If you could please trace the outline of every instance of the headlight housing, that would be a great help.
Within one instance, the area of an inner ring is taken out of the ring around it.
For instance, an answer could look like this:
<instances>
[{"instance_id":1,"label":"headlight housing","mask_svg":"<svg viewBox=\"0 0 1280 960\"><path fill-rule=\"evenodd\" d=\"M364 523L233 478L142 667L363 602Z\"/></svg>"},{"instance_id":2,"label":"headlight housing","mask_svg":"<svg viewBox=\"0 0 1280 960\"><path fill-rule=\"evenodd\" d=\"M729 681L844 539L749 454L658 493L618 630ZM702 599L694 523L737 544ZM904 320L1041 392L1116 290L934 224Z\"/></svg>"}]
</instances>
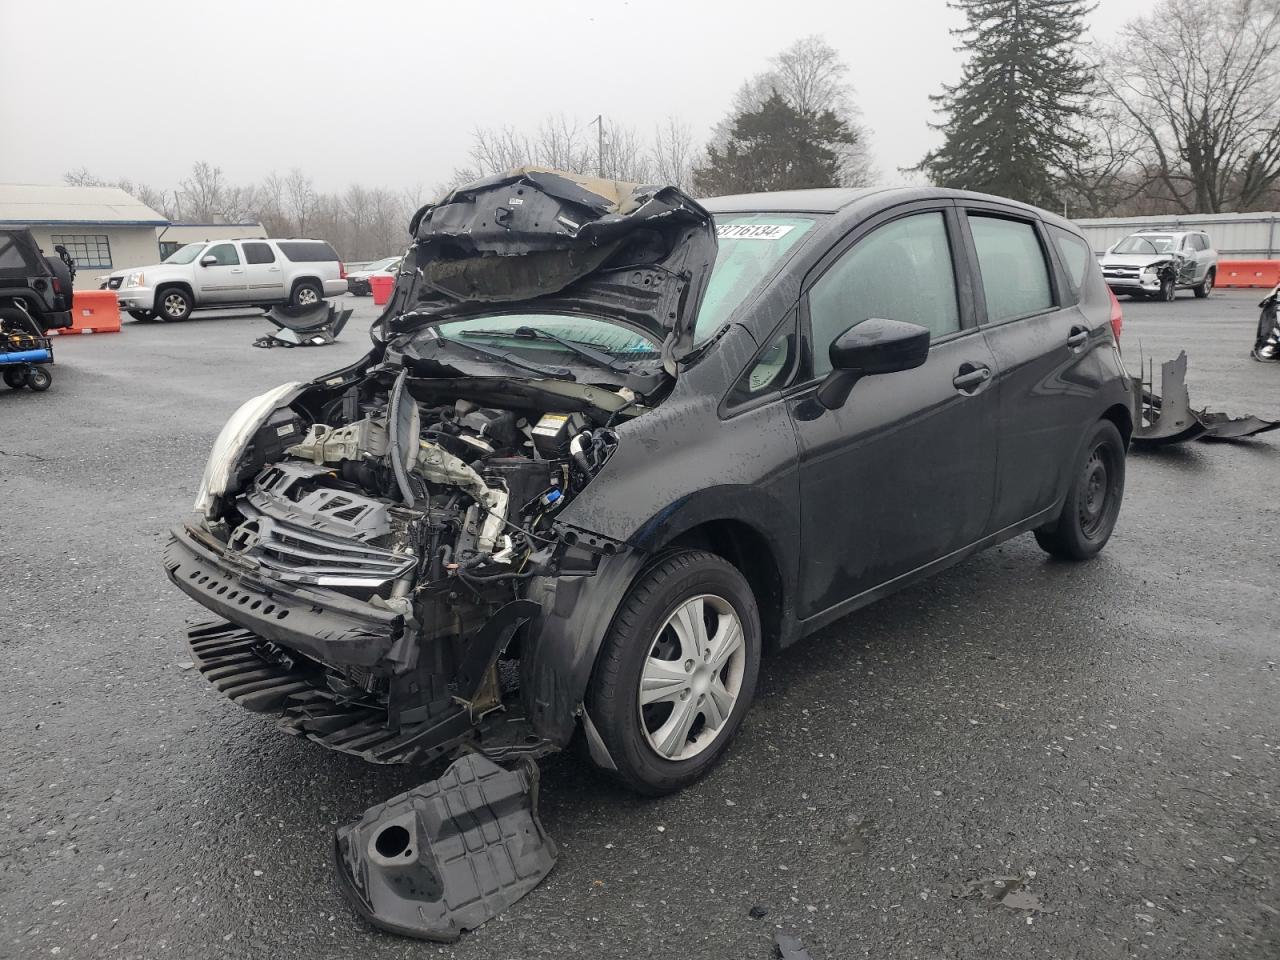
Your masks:
<instances>
[{"instance_id":1,"label":"headlight housing","mask_svg":"<svg viewBox=\"0 0 1280 960\"><path fill-rule=\"evenodd\" d=\"M250 440L270 414L285 403L304 386L299 382L288 382L247 401L238 408L224 426L214 443L200 485L194 505L196 511L209 518L216 499L228 491L236 467Z\"/></svg>"},{"instance_id":2,"label":"headlight housing","mask_svg":"<svg viewBox=\"0 0 1280 960\"><path fill-rule=\"evenodd\" d=\"M142 272L133 272L128 275L124 284L125 287L136 287L145 285L145 274Z\"/></svg>"}]
</instances>

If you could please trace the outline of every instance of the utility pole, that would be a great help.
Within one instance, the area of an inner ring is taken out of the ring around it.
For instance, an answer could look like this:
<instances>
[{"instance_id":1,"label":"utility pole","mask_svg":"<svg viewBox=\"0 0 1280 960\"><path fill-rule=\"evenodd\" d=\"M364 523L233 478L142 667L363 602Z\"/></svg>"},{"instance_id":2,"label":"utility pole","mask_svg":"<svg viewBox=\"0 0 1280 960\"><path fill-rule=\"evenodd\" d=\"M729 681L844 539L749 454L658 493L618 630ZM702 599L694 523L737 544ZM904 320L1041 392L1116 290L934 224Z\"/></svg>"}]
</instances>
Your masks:
<instances>
[{"instance_id":1,"label":"utility pole","mask_svg":"<svg viewBox=\"0 0 1280 960\"><path fill-rule=\"evenodd\" d=\"M598 175L604 178L603 143L603 120L602 115L598 115L592 122L596 122L598 129L598 152L597 157Z\"/></svg>"}]
</instances>

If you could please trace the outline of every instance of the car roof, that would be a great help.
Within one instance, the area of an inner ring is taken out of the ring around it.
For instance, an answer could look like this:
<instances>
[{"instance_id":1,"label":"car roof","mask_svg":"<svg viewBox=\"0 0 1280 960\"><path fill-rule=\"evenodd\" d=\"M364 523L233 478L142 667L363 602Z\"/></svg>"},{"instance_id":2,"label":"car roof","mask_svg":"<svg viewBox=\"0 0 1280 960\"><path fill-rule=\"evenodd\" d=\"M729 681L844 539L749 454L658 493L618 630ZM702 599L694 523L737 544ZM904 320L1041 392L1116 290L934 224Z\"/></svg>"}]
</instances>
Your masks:
<instances>
[{"instance_id":1,"label":"car roof","mask_svg":"<svg viewBox=\"0 0 1280 960\"><path fill-rule=\"evenodd\" d=\"M1051 212L1003 197L969 191L929 186L871 186L858 188L826 188L738 194L703 199L699 201L710 213L801 212L835 214L854 206L865 207L867 212L917 200L948 199L996 202L1033 213L1050 222L1064 224L1068 222Z\"/></svg>"}]
</instances>

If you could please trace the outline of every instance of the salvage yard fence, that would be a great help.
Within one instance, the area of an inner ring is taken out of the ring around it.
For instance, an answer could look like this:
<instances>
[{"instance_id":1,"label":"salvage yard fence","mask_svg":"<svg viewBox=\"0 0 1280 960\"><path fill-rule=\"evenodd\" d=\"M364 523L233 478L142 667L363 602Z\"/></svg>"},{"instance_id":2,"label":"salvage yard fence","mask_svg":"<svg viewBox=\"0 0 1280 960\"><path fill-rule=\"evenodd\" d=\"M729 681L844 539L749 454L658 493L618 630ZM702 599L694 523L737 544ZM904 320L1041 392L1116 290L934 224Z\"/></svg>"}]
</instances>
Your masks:
<instances>
[{"instance_id":1,"label":"salvage yard fence","mask_svg":"<svg viewBox=\"0 0 1280 960\"><path fill-rule=\"evenodd\" d=\"M1107 248L1126 236L1140 229L1201 230L1207 233L1222 260L1243 261L1280 259L1280 212L1256 212L1258 213L1079 219L1073 221L1083 232L1097 255L1103 254Z\"/></svg>"}]
</instances>

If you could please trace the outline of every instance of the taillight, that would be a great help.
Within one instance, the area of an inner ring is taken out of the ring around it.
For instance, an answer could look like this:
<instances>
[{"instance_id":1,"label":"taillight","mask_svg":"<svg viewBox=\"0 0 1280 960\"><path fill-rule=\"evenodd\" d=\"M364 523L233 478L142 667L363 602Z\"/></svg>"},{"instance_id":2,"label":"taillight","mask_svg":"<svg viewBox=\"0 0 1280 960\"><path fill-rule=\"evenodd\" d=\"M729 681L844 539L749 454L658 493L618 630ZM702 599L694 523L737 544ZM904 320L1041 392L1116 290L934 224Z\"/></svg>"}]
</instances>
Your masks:
<instances>
[{"instance_id":1,"label":"taillight","mask_svg":"<svg viewBox=\"0 0 1280 960\"><path fill-rule=\"evenodd\" d=\"M51 280L52 285L52 289L55 294L61 294L62 292L61 286L59 278L55 277Z\"/></svg>"},{"instance_id":2,"label":"taillight","mask_svg":"<svg viewBox=\"0 0 1280 960\"><path fill-rule=\"evenodd\" d=\"M1116 344L1119 346L1123 324L1123 314L1119 301L1112 290L1108 288L1111 305L1110 324Z\"/></svg>"},{"instance_id":3,"label":"taillight","mask_svg":"<svg viewBox=\"0 0 1280 960\"><path fill-rule=\"evenodd\" d=\"M339 279L347 279L347 273L345 267L345 263L339 261Z\"/></svg>"}]
</instances>

